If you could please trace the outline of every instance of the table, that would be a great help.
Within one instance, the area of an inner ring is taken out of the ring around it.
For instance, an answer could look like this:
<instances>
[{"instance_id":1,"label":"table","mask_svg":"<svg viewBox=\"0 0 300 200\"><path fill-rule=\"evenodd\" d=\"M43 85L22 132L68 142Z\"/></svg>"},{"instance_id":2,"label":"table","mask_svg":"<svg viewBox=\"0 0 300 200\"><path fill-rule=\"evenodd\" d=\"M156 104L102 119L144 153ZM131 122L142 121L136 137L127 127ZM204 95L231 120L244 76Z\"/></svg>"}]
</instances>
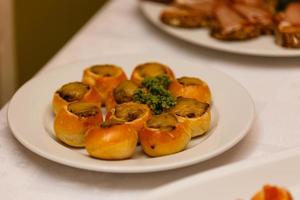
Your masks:
<instances>
[{"instance_id":1,"label":"table","mask_svg":"<svg viewBox=\"0 0 300 200\"><path fill-rule=\"evenodd\" d=\"M49 70L67 63L101 56L124 55L137 55L154 56L158 53L182 59L192 60L208 67L214 67L228 74L241 83L249 91L255 102L257 118L254 124L246 138L233 148L220 156L205 162L181 169L147 174L115 174L91 172L64 166L47 160L34 154L21 145L12 135L9 129L6 118L7 105L0 112L0 189L1 199L11 200L28 199L32 200L69 199L77 200L88 199L124 200L139 199L152 190L161 186L208 170L213 168L234 162L259 156L268 156L276 152L295 147L300 145L300 78L300 58L269 58L235 55L203 48L175 39L155 28L144 19L138 9L136 0L115 0L110 2L83 27L39 73L44 73Z\"/></svg>"}]
</instances>

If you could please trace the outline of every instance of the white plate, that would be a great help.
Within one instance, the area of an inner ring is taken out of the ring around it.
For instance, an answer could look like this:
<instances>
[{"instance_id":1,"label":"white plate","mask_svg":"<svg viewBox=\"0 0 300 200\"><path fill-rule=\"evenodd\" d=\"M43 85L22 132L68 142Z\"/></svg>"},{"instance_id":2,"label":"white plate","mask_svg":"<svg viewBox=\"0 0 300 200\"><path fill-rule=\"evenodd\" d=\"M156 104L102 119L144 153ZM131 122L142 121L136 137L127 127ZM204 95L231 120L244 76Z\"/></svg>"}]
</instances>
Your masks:
<instances>
[{"instance_id":1,"label":"white plate","mask_svg":"<svg viewBox=\"0 0 300 200\"><path fill-rule=\"evenodd\" d=\"M47 72L31 80L19 89L13 97L9 105L8 114L8 119L11 130L17 139L26 147L36 153L46 158L66 165L84 169L109 172L129 173L148 172L171 169L186 166L209 159L227 150L240 141L246 134L250 127L254 117L254 105L249 95L245 89L235 81L228 76L210 67L206 67L195 63L184 62L173 58L156 58L156 60L167 64L172 67L177 77L187 75L200 77L208 83L211 88L213 96L213 107L212 109L213 121L211 129L205 136L193 140L185 151L173 155L156 158L150 158L146 156L138 149L136 154L133 159L118 161L107 161L94 159L88 156L85 150L78 150L69 148L56 141L53 132L53 116L51 110L51 102L52 96L56 89L65 83L81 79L83 69L93 64L106 63L113 63L122 66L129 76L135 65L151 60L140 57L121 56L123 57L98 58L100 59L70 64L59 69Z\"/></svg>"},{"instance_id":2,"label":"white plate","mask_svg":"<svg viewBox=\"0 0 300 200\"><path fill-rule=\"evenodd\" d=\"M182 180L170 184L151 192L144 200L180 200L184 199L191 200L197 200L201 199L212 200L250 200L252 196L266 184L281 186L287 188L291 193L295 200L300 199L300 177L299 173L300 165L300 148L290 150L269 156L241 162L222 167Z\"/></svg>"},{"instance_id":3,"label":"white plate","mask_svg":"<svg viewBox=\"0 0 300 200\"><path fill-rule=\"evenodd\" d=\"M201 46L223 51L234 53L251 55L262 56L283 57L296 56L300 56L300 49L289 49L283 48L275 44L273 36L262 36L248 41L232 42L216 40L209 35L209 31L205 28L201 29L187 29L177 28L166 25L161 22L159 18L160 14L166 5L158 3L140 0L140 7L145 16L156 26L161 29L172 35L184 40Z\"/></svg>"}]
</instances>

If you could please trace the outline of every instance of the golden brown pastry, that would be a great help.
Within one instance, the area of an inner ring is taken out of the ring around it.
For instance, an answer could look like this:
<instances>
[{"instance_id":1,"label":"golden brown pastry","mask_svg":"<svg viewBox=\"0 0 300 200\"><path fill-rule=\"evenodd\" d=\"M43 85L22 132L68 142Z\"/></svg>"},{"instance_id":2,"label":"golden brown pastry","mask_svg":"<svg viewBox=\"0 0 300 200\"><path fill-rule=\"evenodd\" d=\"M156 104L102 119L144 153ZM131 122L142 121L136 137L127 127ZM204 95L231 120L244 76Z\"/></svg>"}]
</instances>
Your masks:
<instances>
[{"instance_id":1,"label":"golden brown pastry","mask_svg":"<svg viewBox=\"0 0 300 200\"><path fill-rule=\"evenodd\" d=\"M110 120L103 123L101 127L89 129L87 132L86 143L86 149L90 156L97 158L111 160L115 160L124 159L132 157L135 151L137 143L138 137L136 130L132 128L127 124L123 124L125 123L120 121L114 120Z\"/></svg>"},{"instance_id":2,"label":"golden brown pastry","mask_svg":"<svg viewBox=\"0 0 300 200\"><path fill-rule=\"evenodd\" d=\"M109 93L107 99L106 104L106 108L107 112L112 111L110 110L114 108L119 104L133 101L133 97L135 93L135 92L138 88L138 87L133 81L129 80L124 80L126 81L122 81L114 90Z\"/></svg>"},{"instance_id":3,"label":"golden brown pastry","mask_svg":"<svg viewBox=\"0 0 300 200\"><path fill-rule=\"evenodd\" d=\"M191 138L191 131L187 122L182 122L182 123L177 120L176 116L170 113L163 113L165 114L157 115L153 116L145 125L143 129L139 133L139 138L144 152L149 156L155 157L167 155L179 152L185 149Z\"/></svg>"},{"instance_id":4,"label":"golden brown pastry","mask_svg":"<svg viewBox=\"0 0 300 200\"><path fill-rule=\"evenodd\" d=\"M99 92L95 88L81 82L72 82L62 86L61 88L54 93L52 101L52 105L54 113L57 114L60 109L65 106L73 102L85 102L94 103L99 106L101 105L102 98Z\"/></svg>"},{"instance_id":5,"label":"golden brown pastry","mask_svg":"<svg viewBox=\"0 0 300 200\"><path fill-rule=\"evenodd\" d=\"M151 116L151 112L148 106L144 104L141 104L133 102L129 102L127 103L119 104L113 109L109 112L107 113L106 120L115 120L122 121L126 124L127 124L133 128L138 132L144 127L144 125Z\"/></svg>"},{"instance_id":6,"label":"golden brown pastry","mask_svg":"<svg viewBox=\"0 0 300 200\"><path fill-rule=\"evenodd\" d=\"M172 82L169 87L170 92L176 97L180 97L192 98L196 99L201 102L210 104L211 102L211 93L209 88L207 84L203 81L197 78L191 77L181 77L176 80L172 81Z\"/></svg>"},{"instance_id":7,"label":"golden brown pastry","mask_svg":"<svg viewBox=\"0 0 300 200\"><path fill-rule=\"evenodd\" d=\"M151 76L149 77L154 77L160 75L167 75L172 81L175 77L173 71L167 66L160 63L154 62L148 62L150 63L145 63L137 66L133 71L130 79L138 85L142 84L141 83L144 79L145 78Z\"/></svg>"},{"instance_id":8,"label":"golden brown pastry","mask_svg":"<svg viewBox=\"0 0 300 200\"><path fill-rule=\"evenodd\" d=\"M94 127L100 126L103 120L101 111L99 106L91 103L76 102L65 106L58 112L55 118L54 123L54 127L55 133L57 138L66 144L75 147L85 147L85 138L86 132L89 128Z\"/></svg>"},{"instance_id":9,"label":"golden brown pastry","mask_svg":"<svg viewBox=\"0 0 300 200\"><path fill-rule=\"evenodd\" d=\"M127 80L126 74L124 72L120 67L114 65L110 65L106 64L107 65L96 65L88 68L84 70L83 78L83 82L91 86L95 86L103 96L103 102L104 104L106 100L109 93L110 92L122 82L122 81Z\"/></svg>"},{"instance_id":10,"label":"golden brown pastry","mask_svg":"<svg viewBox=\"0 0 300 200\"><path fill-rule=\"evenodd\" d=\"M209 130L210 126L211 119L210 108L209 104L205 103L203 103L195 99L180 97L177 100L176 106L172 108L170 112L172 112L177 118L179 122L188 122L192 132L192 137L194 137L199 136L204 134Z\"/></svg>"},{"instance_id":11,"label":"golden brown pastry","mask_svg":"<svg viewBox=\"0 0 300 200\"><path fill-rule=\"evenodd\" d=\"M257 193L251 200L293 200L293 199L289 191L284 188L275 186L267 185L265 185L262 190Z\"/></svg>"}]
</instances>

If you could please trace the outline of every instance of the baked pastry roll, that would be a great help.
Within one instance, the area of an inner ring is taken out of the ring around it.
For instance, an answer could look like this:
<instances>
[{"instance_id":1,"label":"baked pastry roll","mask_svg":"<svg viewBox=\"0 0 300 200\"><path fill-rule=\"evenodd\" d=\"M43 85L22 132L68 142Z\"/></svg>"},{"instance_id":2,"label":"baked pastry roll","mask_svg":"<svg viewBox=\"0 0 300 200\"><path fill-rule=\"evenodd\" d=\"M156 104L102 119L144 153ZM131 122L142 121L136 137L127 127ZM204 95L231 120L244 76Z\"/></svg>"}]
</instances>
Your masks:
<instances>
[{"instance_id":1,"label":"baked pastry roll","mask_svg":"<svg viewBox=\"0 0 300 200\"><path fill-rule=\"evenodd\" d=\"M210 108L209 104L205 103L203 103L195 99L180 97L177 99L177 103L176 106L172 108L171 112L176 116L179 122L188 122L189 126L191 129L192 133L192 137L194 137L199 136L204 134L209 130L210 126L211 119Z\"/></svg>"},{"instance_id":2,"label":"baked pastry roll","mask_svg":"<svg viewBox=\"0 0 300 200\"><path fill-rule=\"evenodd\" d=\"M138 85L141 85L141 83L144 79L145 78L150 76L153 77L161 75L165 75L169 77L170 80L176 79L175 78L173 71L167 66L160 63L154 62L148 62L150 63L145 63L137 66L133 71L131 76L131 80Z\"/></svg>"},{"instance_id":3,"label":"baked pastry roll","mask_svg":"<svg viewBox=\"0 0 300 200\"><path fill-rule=\"evenodd\" d=\"M298 3L294 2L289 4L284 12L277 15L276 17L278 25L275 31L275 39L277 44L283 46L283 47L294 48L300 48L300 3Z\"/></svg>"},{"instance_id":4,"label":"baked pastry roll","mask_svg":"<svg viewBox=\"0 0 300 200\"><path fill-rule=\"evenodd\" d=\"M185 149L191 138L191 130L187 122L179 122L174 114L168 113L164 113L160 115L155 115L149 120L148 120L143 129L139 132L139 136L140 142L144 152L149 156L155 157L167 155L176 153L181 151Z\"/></svg>"},{"instance_id":5,"label":"baked pastry roll","mask_svg":"<svg viewBox=\"0 0 300 200\"><path fill-rule=\"evenodd\" d=\"M91 86L95 86L99 91L103 97L103 103L104 105L108 94L123 81L127 79L126 75L122 69L122 68L118 67L118 66L106 64L107 65L96 65L88 68L84 70L83 79L82 77L83 82Z\"/></svg>"},{"instance_id":6,"label":"baked pastry roll","mask_svg":"<svg viewBox=\"0 0 300 200\"><path fill-rule=\"evenodd\" d=\"M211 31L211 36L217 39L222 40L245 40L253 38L259 36L261 32L251 23L246 19L241 16L229 5L225 3L221 2L216 4L216 6L214 10L215 21L212 26Z\"/></svg>"},{"instance_id":7,"label":"baked pastry roll","mask_svg":"<svg viewBox=\"0 0 300 200\"><path fill-rule=\"evenodd\" d=\"M72 82L64 85L58 90L54 93L52 101L52 105L54 113L57 114L60 109L65 106L73 102L87 102L94 103L99 106L101 105L102 98L99 92L93 87L88 85L81 82Z\"/></svg>"},{"instance_id":8,"label":"baked pastry roll","mask_svg":"<svg viewBox=\"0 0 300 200\"><path fill-rule=\"evenodd\" d=\"M124 122L115 120L110 120L103 123L101 127L89 129L87 132L86 143L86 149L90 156L97 158L111 160L117 160L124 159L132 157L135 151L137 143L138 137L136 130L132 128L128 124L124 124Z\"/></svg>"},{"instance_id":9,"label":"baked pastry roll","mask_svg":"<svg viewBox=\"0 0 300 200\"><path fill-rule=\"evenodd\" d=\"M129 102L127 103L119 104L113 109L109 112L108 112L106 116L106 120L116 120L121 121L135 129L138 132L142 129L144 125L151 116L151 112L148 106L144 104L141 104L133 102Z\"/></svg>"},{"instance_id":10,"label":"baked pastry roll","mask_svg":"<svg viewBox=\"0 0 300 200\"><path fill-rule=\"evenodd\" d=\"M257 193L251 200L293 200L293 199L289 191L284 188L278 187L277 186L265 185L262 190Z\"/></svg>"},{"instance_id":11,"label":"baked pastry roll","mask_svg":"<svg viewBox=\"0 0 300 200\"><path fill-rule=\"evenodd\" d=\"M133 81L129 80L124 80L126 81L122 81L114 90L109 93L106 102L106 108L107 112L112 111L110 110L114 108L119 104L120 104L133 101L133 97L135 93L135 92L138 88L138 87Z\"/></svg>"},{"instance_id":12,"label":"baked pastry roll","mask_svg":"<svg viewBox=\"0 0 300 200\"><path fill-rule=\"evenodd\" d=\"M64 143L74 147L85 147L85 138L86 132L89 128L94 127L100 126L103 120L101 111L99 106L91 103L75 102L63 107L57 114L54 121L54 128L56 137Z\"/></svg>"},{"instance_id":13,"label":"baked pastry roll","mask_svg":"<svg viewBox=\"0 0 300 200\"><path fill-rule=\"evenodd\" d=\"M170 92L176 97L180 97L192 98L196 99L201 102L210 104L211 102L211 93L209 88L207 84L203 81L197 78L191 77L181 77L176 80L172 81L172 82L169 87Z\"/></svg>"}]
</instances>

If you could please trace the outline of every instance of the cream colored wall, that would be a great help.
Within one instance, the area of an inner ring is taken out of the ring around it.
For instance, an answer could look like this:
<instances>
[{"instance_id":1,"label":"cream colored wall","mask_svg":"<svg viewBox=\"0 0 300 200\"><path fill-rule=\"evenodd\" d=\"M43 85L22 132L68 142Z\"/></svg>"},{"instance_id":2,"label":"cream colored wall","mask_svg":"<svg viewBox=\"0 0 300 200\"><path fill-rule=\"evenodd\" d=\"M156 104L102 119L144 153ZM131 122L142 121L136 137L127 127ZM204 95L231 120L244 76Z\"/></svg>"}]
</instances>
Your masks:
<instances>
[{"instance_id":1,"label":"cream colored wall","mask_svg":"<svg viewBox=\"0 0 300 200\"><path fill-rule=\"evenodd\" d=\"M102 5L107 0L14 0L15 6L16 38L18 77L18 85L22 84L33 76L78 30Z\"/></svg>"},{"instance_id":2,"label":"cream colored wall","mask_svg":"<svg viewBox=\"0 0 300 200\"><path fill-rule=\"evenodd\" d=\"M16 70L15 62L14 39L14 31L13 8L13 1L9 0L0 0L0 107L6 102L7 102L14 92L16 85Z\"/></svg>"},{"instance_id":3,"label":"cream colored wall","mask_svg":"<svg viewBox=\"0 0 300 200\"><path fill-rule=\"evenodd\" d=\"M41 0L0 0L0 106L9 99L17 87L21 86L24 82L31 78L80 28L107 0Z\"/></svg>"}]
</instances>

